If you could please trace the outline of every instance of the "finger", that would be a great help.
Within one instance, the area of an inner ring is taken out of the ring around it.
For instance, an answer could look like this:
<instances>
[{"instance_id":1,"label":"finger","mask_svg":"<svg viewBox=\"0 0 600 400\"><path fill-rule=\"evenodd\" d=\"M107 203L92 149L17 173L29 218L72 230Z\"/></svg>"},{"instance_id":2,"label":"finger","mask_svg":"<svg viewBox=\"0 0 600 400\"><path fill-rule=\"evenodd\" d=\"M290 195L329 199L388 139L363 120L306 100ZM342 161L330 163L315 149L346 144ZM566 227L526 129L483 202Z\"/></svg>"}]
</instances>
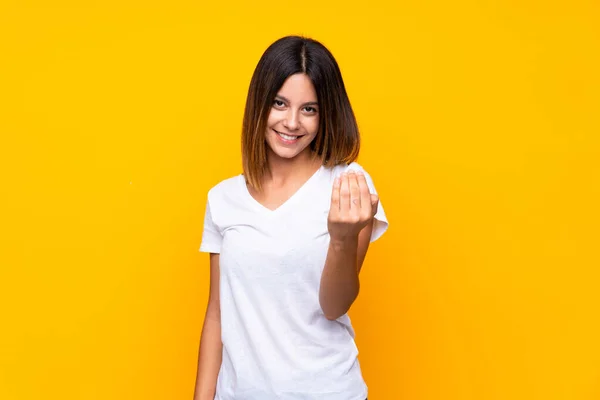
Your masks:
<instances>
[{"instance_id":1,"label":"finger","mask_svg":"<svg viewBox=\"0 0 600 400\"><path fill-rule=\"evenodd\" d=\"M348 174L344 173L341 177L340 198L340 210L342 211L350 209L350 194L349 179Z\"/></svg>"},{"instance_id":2,"label":"finger","mask_svg":"<svg viewBox=\"0 0 600 400\"><path fill-rule=\"evenodd\" d=\"M373 194L370 195L371 199L371 206L372 208L371 213L373 216L377 213L379 202L379 200L378 195L374 194Z\"/></svg>"},{"instance_id":3,"label":"finger","mask_svg":"<svg viewBox=\"0 0 600 400\"><path fill-rule=\"evenodd\" d=\"M358 184L357 177L354 172L350 172L349 176L350 194L351 200L350 205L351 209L355 209L360 210L361 207L360 188Z\"/></svg>"},{"instance_id":4,"label":"finger","mask_svg":"<svg viewBox=\"0 0 600 400\"><path fill-rule=\"evenodd\" d=\"M339 177L336 177L333 184L331 202L331 209L338 211L340 207L340 191L341 181Z\"/></svg>"},{"instance_id":5,"label":"finger","mask_svg":"<svg viewBox=\"0 0 600 400\"><path fill-rule=\"evenodd\" d=\"M371 211L371 207L372 203L371 202L369 188L364 174L361 170L357 174L357 179L359 187L361 202L361 208L365 209L366 214L370 215Z\"/></svg>"}]
</instances>

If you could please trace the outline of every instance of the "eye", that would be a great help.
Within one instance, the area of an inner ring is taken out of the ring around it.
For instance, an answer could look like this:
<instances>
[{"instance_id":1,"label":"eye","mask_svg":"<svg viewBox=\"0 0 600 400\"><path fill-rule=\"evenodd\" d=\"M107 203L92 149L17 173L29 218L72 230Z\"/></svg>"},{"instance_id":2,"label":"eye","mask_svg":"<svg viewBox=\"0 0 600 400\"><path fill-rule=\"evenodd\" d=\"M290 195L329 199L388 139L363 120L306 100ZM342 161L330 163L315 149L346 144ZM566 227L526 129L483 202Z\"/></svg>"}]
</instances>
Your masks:
<instances>
[{"instance_id":1,"label":"eye","mask_svg":"<svg viewBox=\"0 0 600 400\"><path fill-rule=\"evenodd\" d=\"M304 108L307 112L312 113L317 113L317 109L315 107L307 106Z\"/></svg>"},{"instance_id":2,"label":"eye","mask_svg":"<svg viewBox=\"0 0 600 400\"><path fill-rule=\"evenodd\" d=\"M273 102L274 105L278 107L283 107L285 105L283 101L277 99L276 98Z\"/></svg>"}]
</instances>

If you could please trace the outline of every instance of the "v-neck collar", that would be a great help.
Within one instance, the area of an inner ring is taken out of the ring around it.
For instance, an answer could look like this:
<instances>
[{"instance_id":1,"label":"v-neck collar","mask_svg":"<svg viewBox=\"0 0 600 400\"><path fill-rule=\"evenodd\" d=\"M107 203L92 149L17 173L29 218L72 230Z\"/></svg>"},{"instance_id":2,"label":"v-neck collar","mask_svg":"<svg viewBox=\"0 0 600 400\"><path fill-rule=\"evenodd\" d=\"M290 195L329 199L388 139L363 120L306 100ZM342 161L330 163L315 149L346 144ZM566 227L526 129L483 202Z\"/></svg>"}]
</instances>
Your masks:
<instances>
[{"instance_id":1,"label":"v-neck collar","mask_svg":"<svg viewBox=\"0 0 600 400\"><path fill-rule=\"evenodd\" d=\"M293 194L281 204L277 208L273 209L268 208L254 198L248 189L244 175L240 175L240 182L242 186L242 191L244 195L255 208L261 212L267 214L273 215L278 213L285 209L291 203L301 195L313 181L317 179L324 167L325 166L321 165Z\"/></svg>"}]
</instances>

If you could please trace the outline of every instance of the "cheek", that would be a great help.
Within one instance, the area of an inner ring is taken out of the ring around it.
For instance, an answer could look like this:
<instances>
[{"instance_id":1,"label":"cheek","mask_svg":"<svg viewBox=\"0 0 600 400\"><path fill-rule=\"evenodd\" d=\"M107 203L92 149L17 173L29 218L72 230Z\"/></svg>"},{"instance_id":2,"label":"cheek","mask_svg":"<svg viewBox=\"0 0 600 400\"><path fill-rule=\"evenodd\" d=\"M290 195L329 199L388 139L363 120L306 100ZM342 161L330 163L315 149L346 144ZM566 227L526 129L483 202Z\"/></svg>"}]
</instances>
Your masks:
<instances>
[{"instance_id":1,"label":"cheek","mask_svg":"<svg viewBox=\"0 0 600 400\"><path fill-rule=\"evenodd\" d=\"M275 125L281 121L285 116L283 112L274 108L270 108L269 115L267 119L267 125L271 127Z\"/></svg>"},{"instance_id":2,"label":"cheek","mask_svg":"<svg viewBox=\"0 0 600 400\"><path fill-rule=\"evenodd\" d=\"M269 114L268 118L267 119L267 126L269 127L273 126L276 122L277 120L276 116L276 112L275 112L272 110Z\"/></svg>"}]
</instances>

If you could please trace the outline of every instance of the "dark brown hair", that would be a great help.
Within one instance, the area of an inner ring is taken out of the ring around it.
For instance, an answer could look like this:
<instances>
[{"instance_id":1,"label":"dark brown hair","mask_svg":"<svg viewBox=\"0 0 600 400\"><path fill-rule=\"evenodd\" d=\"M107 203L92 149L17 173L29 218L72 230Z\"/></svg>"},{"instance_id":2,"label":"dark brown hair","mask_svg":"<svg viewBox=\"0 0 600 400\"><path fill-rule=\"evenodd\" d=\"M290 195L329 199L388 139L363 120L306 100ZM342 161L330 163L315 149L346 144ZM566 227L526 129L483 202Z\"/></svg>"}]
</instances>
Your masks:
<instances>
[{"instance_id":1,"label":"dark brown hair","mask_svg":"<svg viewBox=\"0 0 600 400\"><path fill-rule=\"evenodd\" d=\"M262 178L268 169L267 158L267 144L265 138L268 117L276 95L288 77L297 73L306 73L311 80L316 90L320 116L318 132L310 147L326 166L353 162L358 156L360 145L360 138L357 122L348 97L338 64L329 50L318 41L300 36L286 36L272 43L263 54L256 67L250 83L243 120L242 137L242 157L244 174L248 183L254 188L260 190Z\"/></svg>"}]
</instances>

